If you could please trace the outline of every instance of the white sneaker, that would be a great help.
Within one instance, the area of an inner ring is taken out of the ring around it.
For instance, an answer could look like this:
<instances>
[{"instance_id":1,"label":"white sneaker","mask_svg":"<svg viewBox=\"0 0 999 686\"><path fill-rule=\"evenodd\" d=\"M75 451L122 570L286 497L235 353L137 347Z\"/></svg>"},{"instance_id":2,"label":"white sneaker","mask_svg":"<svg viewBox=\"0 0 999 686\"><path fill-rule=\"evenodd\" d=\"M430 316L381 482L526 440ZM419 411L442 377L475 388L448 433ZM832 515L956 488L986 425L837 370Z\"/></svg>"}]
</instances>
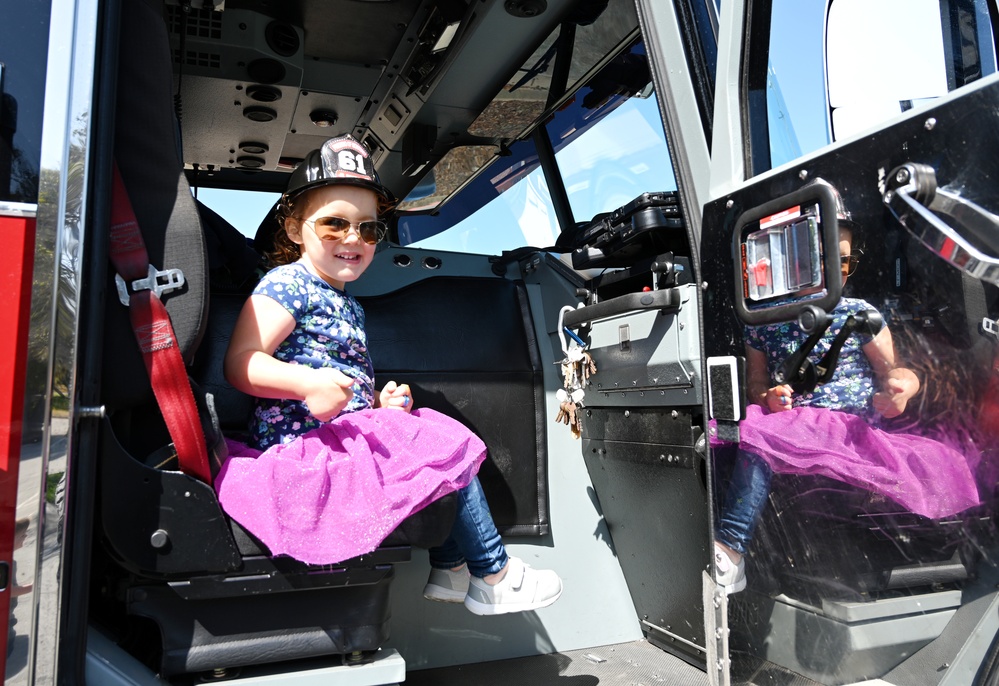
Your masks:
<instances>
[{"instance_id":1,"label":"white sneaker","mask_svg":"<svg viewBox=\"0 0 999 686\"><path fill-rule=\"evenodd\" d=\"M464 604L467 609L477 615L495 615L535 610L549 606L558 599L562 591L562 581L553 570L535 570L518 558L510 557L505 576L497 585L489 585L483 579L471 577Z\"/></svg>"},{"instance_id":2,"label":"white sneaker","mask_svg":"<svg viewBox=\"0 0 999 686\"><path fill-rule=\"evenodd\" d=\"M734 563L725 550L715 543L714 548L714 561L716 582L723 591L728 595L744 590L746 586L745 565L745 558L740 559L738 564Z\"/></svg>"},{"instance_id":3,"label":"white sneaker","mask_svg":"<svg viewBox=\"0 0 999 686\"><path fill-rule=\"evenodd\" d=\"M463 565L458 571L432 568L427 583L423 591L423 596L427 599L441 602L460 603L464 601L469 587L469 574L467 566Z\"/></svg>"}]
</instances>

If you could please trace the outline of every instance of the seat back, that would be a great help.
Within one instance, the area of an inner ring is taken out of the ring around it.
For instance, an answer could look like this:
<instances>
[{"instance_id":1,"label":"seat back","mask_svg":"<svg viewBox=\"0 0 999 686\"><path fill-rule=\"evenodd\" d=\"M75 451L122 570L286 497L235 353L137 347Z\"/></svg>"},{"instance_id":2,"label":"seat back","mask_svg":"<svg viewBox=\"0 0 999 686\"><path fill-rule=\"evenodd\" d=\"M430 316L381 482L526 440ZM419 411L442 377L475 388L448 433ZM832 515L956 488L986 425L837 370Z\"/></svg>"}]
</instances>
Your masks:
<instances>
[{"instance_id":1,"label":"seat back","mask_svg":"<svg viewBox=\"0 0 999 686\"><path fill-rule=\"evenodd\" d=\"M203 333L208 293L204 234L191 191L183 171L178 130L173 108L171 55L166 27L162 17L162 3L155 0L131 0L122 4L115 125L115 157L142 233L151 264L160 269L180 269L185 275L185 287L163 296L182 353L189 362ZM133 333L127 309L111 296L106 302L102 392L103 404L111 411L151 401L152 389ZM107 285L109 295L117 293L112 272Z\"/></svg>"},{"instance_id":2,"label":"seat back","mask_svg":"<svg viewBox=\"0 0 999 686\"><path fill-rule=\"evenodd\" d=\"M99 527L106 545L95 551L92 611L116 638L163 675L327 655L374 651L388 638L388 588L393 575L392 564L409 560L409 546L387 547L337 566L311 567L286 558L271 558L249 537L231 528L212 487L174 469L169 437L153 394L126 308L110 296L106 305L102 400L109 413L100 430ZM253 272L258 258L210 211L199 212L184 174L172 94L172 55L160 0L130 0L121 4L115 155L153 267L183 270L186 286L163 297L185 361L190 365L208 324L209 267L245 275ZM244 294L231 297L232 307L218 307L222 323L202 355L226 422L245 421L249 400L221 381L221 359ZM212 427L212 396L196 390L205 426ZM134 632L134 617L148 617L157 627L147 635ZM213 245L212 255L224 260L210 263L206 245ZM111 273L107 292L116 293Z\"/></svg>"}]
</instances>

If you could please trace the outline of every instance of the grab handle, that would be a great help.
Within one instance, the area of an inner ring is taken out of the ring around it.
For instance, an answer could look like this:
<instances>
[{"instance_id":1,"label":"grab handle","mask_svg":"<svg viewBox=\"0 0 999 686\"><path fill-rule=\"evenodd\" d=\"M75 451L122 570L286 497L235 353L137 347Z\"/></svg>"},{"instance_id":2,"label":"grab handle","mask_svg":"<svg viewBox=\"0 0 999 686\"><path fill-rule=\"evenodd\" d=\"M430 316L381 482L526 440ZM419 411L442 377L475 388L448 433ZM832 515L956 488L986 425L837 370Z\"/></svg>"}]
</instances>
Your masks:
<instances>
[{"instance_id":1,"label":"grab handle","mask_svg":"<svg viewBox=\"0 0 999 686\"><path fill-rule=\"evenodd\" d=\"M565 313L563 323L565 327L575 328L594 321L628 313L652 310L660 310L666 312L678 312L682 302L679 288L668 288L653 291L633 293L624 295L573 310Z\"/></svg>"},{"instance_id":2,"label":"grab handle","mask_svg":"<svg viewBox=\"0 0 999 686\"><path fill-rule=\"evenodd\" d=\"M999 217L965 198L949 190L937 188L935 172L931 166L909 162L900 166L891 172L883 198L884 203L899 222L926 247L955 267L975 278L999 285L999 257L986 251L999 252ZM951 227L940 215L945 216L953 222Z\"/></svg>"}]
</instances>

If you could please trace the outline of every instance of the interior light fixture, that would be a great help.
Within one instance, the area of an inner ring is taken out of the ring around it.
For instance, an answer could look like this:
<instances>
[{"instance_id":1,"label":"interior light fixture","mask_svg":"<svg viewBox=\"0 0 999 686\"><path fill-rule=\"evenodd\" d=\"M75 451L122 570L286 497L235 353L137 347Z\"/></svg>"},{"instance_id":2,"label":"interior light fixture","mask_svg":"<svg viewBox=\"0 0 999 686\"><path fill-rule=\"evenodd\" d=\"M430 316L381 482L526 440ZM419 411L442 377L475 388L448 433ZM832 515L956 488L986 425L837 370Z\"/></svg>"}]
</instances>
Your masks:
<instances>
[{"instance_id":1,"label":"interior light fixture","mask_svg":"<svg viewBox=\"0 0 999 686\"><path fill-rule=\"evenodd\" d=\"M449 46L454 38L461 23L459 19L446 25L432 47L431 52L436 53L446 50Z\"/></svg>"},{"instance_id":2,"label":"interior light fixture","mask_svg":"<svg viewBox=\"0 0 999 686\"><path fill-rule=\"evenodd\" d=\"M338 116L335 111L319 109L311 112L309 116L314 125L321 128L329 128L334 126L338 120Z\"/></svg>"}]
</instances>

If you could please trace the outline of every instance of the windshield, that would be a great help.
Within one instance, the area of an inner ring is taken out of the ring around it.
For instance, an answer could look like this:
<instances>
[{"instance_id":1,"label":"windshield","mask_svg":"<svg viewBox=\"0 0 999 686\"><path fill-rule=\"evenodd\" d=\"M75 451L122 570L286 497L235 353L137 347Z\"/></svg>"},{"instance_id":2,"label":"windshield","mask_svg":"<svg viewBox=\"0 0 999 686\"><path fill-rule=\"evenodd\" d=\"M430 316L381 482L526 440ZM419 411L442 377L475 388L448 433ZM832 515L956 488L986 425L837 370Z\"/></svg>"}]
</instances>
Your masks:
<instances>
[{"instance_id":1,"label":"windshield","mask_svg":"<svg viewBox=\"0 0 999 686\"><path fill-rule=\"evenodd\" d=\"M555 152L559 179L547 179L540 165L539 153L531 138L512 145L507 156L499 158L436 211L401 215L399 222L399 243L454 251L493 254L523 246L547 247L553 245L564 228L558 224L549 184L561 184L565 189L575 223L586 222L598 214L613 210L646 191L660 191L677 189L655 95L650 86L648 66L643 45L637 41L604 67L558 111L544 129Z\"/></svg>"}]
</instances>

